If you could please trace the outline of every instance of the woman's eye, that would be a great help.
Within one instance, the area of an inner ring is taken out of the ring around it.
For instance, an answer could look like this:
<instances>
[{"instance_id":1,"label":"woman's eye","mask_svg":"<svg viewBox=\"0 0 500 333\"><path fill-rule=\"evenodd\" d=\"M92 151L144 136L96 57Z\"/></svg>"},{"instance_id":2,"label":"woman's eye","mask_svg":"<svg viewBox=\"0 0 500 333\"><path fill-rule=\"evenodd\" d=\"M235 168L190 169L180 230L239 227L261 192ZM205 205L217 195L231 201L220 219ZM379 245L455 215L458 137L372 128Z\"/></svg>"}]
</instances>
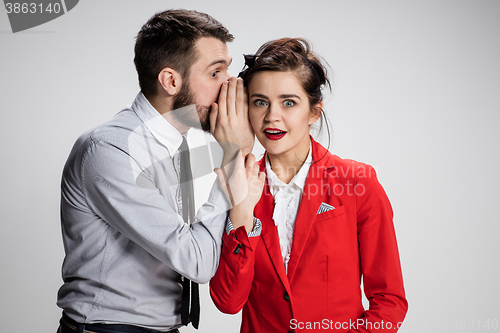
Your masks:
<instances>
[{"instance_id":1,"label":"woman's eye","mask_svg":"<svg viewBox=\"0 0 500 333\"><path fill-rule=\"evenodd\" d=\"M214 78L216 78L220 72L221 71L216 71L212 73L211 72L211 76Z\"/></svg>"},{"instance_id":2,"label":"woman's eye","mask_svg":"<svg viewBox=\"0 0 500 333\"><path fill-rule=\"evenodd\" d=\"M256 100L254 103L255 105L259 107L263 107L267 105L267 102L263 100Z\"/></svg>"},{"instance_id":3,"label":"woman's eye","mask_svg":"<svg viewBox=\"0 0 500 333\"><path fill-rule=\"evenodd\" d=\"M295 105L295 102L291 100L285 100L283 103L283 105L287 107L291 107Z\"/></svg>"}]
</instances>

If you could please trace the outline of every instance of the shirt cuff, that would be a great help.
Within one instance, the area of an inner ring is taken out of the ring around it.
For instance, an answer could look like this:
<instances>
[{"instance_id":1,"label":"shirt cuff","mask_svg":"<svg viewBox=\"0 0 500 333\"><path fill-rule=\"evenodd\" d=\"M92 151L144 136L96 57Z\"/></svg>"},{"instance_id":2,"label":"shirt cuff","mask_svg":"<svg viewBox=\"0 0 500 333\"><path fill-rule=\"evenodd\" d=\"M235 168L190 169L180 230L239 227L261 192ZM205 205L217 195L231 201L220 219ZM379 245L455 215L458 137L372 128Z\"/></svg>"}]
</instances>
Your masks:
<instances>
[{"instance_id":1,"label":"shirt cuff","mask_svg":"<svg viewBox=\"0 0 500 333\"><path fill-rule=\"evenodd\" d=\"M253 216L253 227L252 231L248 233L248 237L256 237L261 235L262 225L261 221L257 218ZM231 221L230 220L229 216L228 214L226 228L226 233L228 234L233 230L235 230Z\"/></svg>"}]
</instances>

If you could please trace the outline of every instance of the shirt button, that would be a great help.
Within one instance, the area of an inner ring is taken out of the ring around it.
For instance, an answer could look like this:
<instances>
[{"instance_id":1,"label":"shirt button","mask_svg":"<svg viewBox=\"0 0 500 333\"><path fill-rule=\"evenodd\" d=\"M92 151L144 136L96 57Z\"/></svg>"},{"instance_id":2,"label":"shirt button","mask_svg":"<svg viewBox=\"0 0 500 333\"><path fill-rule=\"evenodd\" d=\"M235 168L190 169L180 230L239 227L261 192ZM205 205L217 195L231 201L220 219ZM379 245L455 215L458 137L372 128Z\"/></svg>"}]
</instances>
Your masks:
<instances>
[{"instance_id":1,"label":"shirt button","mask_svg":"<svg viewBox=\"0 0 500 333\"><path fill-rule=\"evenodd\" d=\"M233 252L235 254L239 254L240 252L240 248L244 247L243 246L243 244L239 243L238 242L237 246Z\"/></svg>"},{"instance_id":2,"label":"shirt button","mask_svg":"<svg viewBox=\"0 0 500 333\"><path fill-rule=\"evenodd\" d=\"M290 301L290 299L289 294L285 291L284 295L283 296L284 300L288 302Z\"/></svg>"}]
</instances>

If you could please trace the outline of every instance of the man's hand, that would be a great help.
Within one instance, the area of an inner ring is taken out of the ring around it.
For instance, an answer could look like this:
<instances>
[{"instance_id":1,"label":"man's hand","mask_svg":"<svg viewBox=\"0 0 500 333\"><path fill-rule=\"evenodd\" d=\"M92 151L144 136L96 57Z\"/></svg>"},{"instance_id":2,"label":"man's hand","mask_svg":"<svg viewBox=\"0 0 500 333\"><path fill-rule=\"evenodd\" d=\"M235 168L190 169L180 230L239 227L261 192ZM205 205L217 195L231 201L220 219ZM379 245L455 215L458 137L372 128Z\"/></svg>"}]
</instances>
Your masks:
<instances>
[{"instance_id":1,"label":"man's hand","mask_svg":"<svg viewBox=\"0 0 500 333\"><path fill-rule=\"evenodd\" d=\"M259 165L255 163L255 159L254 155L250 153L244 158L240 150L236 157L234 169L231 177L227 178L225 174L221 169L217 168L215 170L222 188L231 203L231 207L230 218L234 228L236 229L241 226L244 225L248 233L253 230L253 211L262 194L265 181L265 172L259 172Z\"/></svg>"},{"instance_id":2,"label":"man's hand","mask_svg":"<svg viewBox=\"0 0 500 333\"><path fill-rule=\"evenodd\" d=\"M223 167L234 159L238 149L242 150L244 156L248 155L252 151L255 137L248 118L248 106L247 97L244 89L243 80L232 77L228 81L222 84L218 102L212 105L212 110L209 117L211 128L211 133L221 146L224 152Z\"/></svg>"}]
</instances>

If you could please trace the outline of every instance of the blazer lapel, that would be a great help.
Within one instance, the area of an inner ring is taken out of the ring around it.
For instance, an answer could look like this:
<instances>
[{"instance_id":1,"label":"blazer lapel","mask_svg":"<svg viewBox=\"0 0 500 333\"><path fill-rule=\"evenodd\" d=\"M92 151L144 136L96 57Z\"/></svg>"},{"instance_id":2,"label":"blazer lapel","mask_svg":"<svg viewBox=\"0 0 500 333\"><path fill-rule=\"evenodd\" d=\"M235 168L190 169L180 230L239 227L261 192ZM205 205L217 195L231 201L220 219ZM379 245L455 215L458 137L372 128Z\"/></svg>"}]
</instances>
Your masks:
<instances>
[{"instance_id":1,"label":"blazer lapel","mask_svg":"<svg viewBox=\"0 0 500 333\"><path fill-rule=\"evenodd\" d=\"M327 192L328 181L325 178L325 165L333 164L333 161L329 158L330 156L325 149L311 138L312 142L312 153L313 161L319 161L312 164L309 170L296 219L295 224L290 260L288 266L288 278L291 282L301 259L303 251L316 217L319 208Z\"/></svg>"},{"instance_id":2,"label":"blazer lapel","mask_svg":"<svg viewBox=\"0 0 500 333\"><path fill-rule=\"evenodd\" d=\"M262 196L260 200L254 208L254 214L261 220L262 226L261 236L274 267L277 274L288 293L290 293L290 288L288 279L281 254L281 249L278 235L277 228L272 218L274 204L272 195L271 195L266 176L266 182ZM259 162L261 172L265 172L265 155Z\"/></svg>"},{"instance_id":3,"label":"blazer lapel","mask_svg":"<svg viewBox=\"0 0 500 333\"><path fill-rule=\"evenodd\" d=\"M297 215L295 223L291 253L288 265L288 279L291 281L298 265L308 237L315 220L316 214L321 204L323 197L322 193L324 193L323 187L324 183L321 178L314 178L308 176ZM311 169L315 166L312 164Z\"/></svg>"}]
</instances>

